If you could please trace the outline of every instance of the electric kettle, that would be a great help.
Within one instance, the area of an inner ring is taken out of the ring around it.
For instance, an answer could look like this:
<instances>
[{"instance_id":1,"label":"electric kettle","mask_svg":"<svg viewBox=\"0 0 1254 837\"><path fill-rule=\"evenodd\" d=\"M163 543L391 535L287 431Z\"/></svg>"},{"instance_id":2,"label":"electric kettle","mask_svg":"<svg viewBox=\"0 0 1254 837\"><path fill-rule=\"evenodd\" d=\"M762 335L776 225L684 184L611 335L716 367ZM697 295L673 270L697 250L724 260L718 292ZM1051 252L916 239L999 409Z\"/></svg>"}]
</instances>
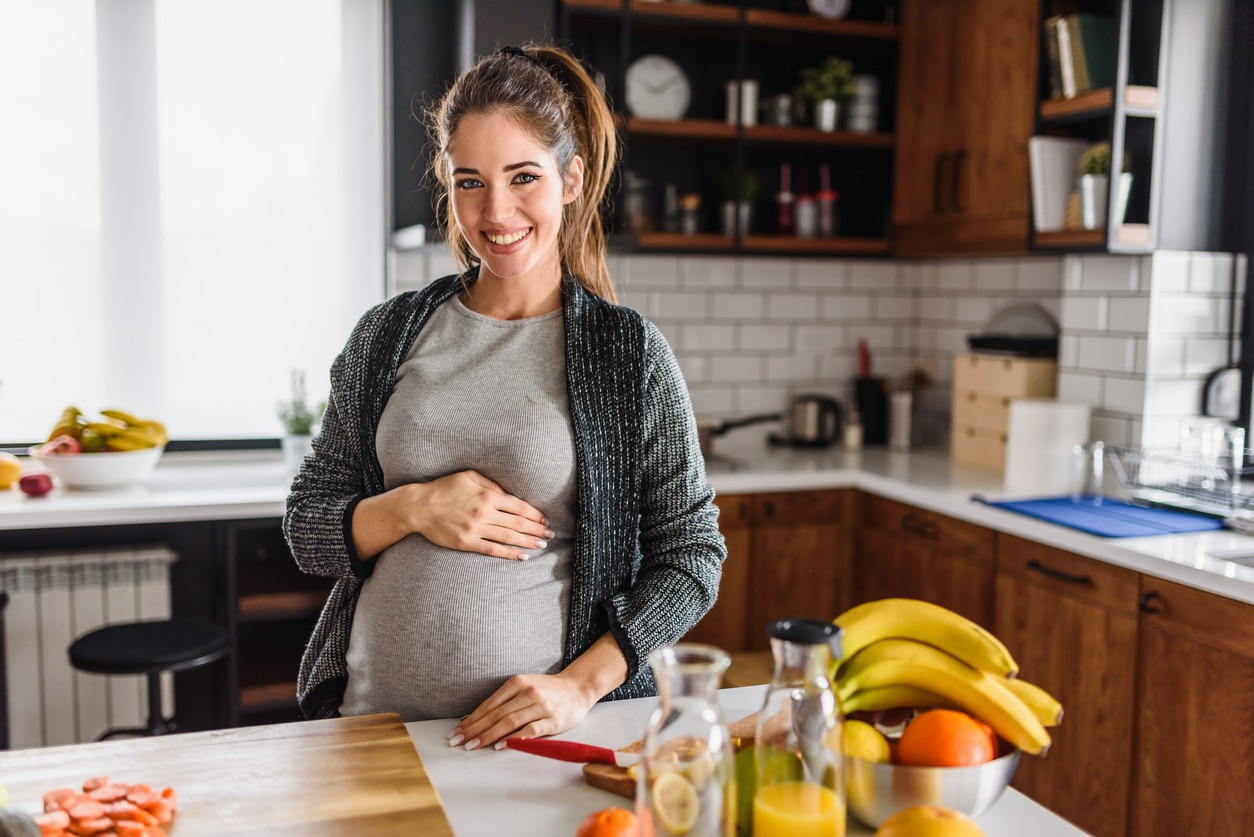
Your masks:
<instances>
[{"instance_id":1,"label":"electric kettle","mask_svg":"<svg viewBox=\"0 0 1254 837\"><path fill-rule=\"evenodd\" d=\"M841 433L841 408L839 402L832 398L818 395L799 395L794 398L784 417L786 421L789 435L783 438L771 436L772 443L792 445L802 447L828 447L839 438Z\"/></svg>"}]
</instances>

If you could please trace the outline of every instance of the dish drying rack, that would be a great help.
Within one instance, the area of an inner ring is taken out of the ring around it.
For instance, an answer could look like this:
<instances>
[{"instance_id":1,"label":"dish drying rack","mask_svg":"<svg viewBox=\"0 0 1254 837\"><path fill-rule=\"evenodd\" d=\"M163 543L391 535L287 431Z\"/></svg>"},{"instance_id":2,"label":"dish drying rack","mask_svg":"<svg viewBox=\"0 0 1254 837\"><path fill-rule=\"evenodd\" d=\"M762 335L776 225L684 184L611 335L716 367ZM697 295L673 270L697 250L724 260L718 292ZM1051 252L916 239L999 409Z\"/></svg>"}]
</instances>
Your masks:
<instances>
[{"instance_id":1,"label":"dish drying rack","mask_svg":"<svg viewBox=\"0 0 1254 837\"><path fill-rule=\"evenodd\" d=\"M1107 447L1106 452L1125 492L1135 500L1224 518L1230 528L1254 535L1254 467L1245 464L1254 460L1254 450L1243 450L1219 461L1214 457L1174 450L1153 450L1124 447Z\"/></svg>"}]
</instances>

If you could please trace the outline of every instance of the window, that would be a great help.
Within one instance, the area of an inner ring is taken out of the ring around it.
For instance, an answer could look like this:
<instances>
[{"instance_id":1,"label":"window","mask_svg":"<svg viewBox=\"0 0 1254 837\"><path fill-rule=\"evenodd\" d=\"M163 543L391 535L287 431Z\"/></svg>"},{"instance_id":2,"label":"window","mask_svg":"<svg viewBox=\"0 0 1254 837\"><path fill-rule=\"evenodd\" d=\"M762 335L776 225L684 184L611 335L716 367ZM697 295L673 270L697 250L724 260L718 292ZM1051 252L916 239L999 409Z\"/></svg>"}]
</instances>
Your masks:
<instances>
[{"instance_id":1,"label":"window","mask_svg":"<svg viewBox=\"0 0 1254 837\"><path fill-rule=\"evenodd\" d=\"M313 400L325 396L329 366L360 314L385 295L386 187L382 0L60 0L50 4L0 0L0 110L7 118L0 140L0 443L42 439L67 404L91 411L112 406L165 421L174 439L242 439L280 436L275 404L288 395L291 370L304 370Z\"/></svg>"}]
</instances>

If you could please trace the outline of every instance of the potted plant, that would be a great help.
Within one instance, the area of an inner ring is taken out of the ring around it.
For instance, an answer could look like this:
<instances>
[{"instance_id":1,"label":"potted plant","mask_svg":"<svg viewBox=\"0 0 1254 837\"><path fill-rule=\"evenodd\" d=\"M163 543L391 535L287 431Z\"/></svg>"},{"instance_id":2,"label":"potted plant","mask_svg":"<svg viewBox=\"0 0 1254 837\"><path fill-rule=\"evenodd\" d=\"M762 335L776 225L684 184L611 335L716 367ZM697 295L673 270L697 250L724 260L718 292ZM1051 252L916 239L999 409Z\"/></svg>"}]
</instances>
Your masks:
<instances>
[{"instance_id":1,"label":"potted plant","mask_svg":"<svg viewBox=\"0 0 1254 837\"><path fill-rule=\"evenodd\" d=\"M277 414L286 432L281 441L285 461L290 472L295 473L310 450L313 432L325 409L325 401L313 406L308 403L305 382L304 372L300 370L291 370L291 383L292 391L290 400L279 402Z\"/></svg>"},{"instance_id":2,"label":"potted plant","mask_svg":"<svg viewBox=\"0 0 1254 837\"><path fill-rule=\"evenodd\" d=\"M1079 167L1080 174L1079 187L1082 226L1086 229L1096 229L1105 225L1109 193L1109 181L1112 163L1112 149L1108 142L1103 141L1092 144L1081 156ZM1119 179L1119 193L1115 216L1117 224L1122 223L1131 184L1130 159L1125 153Z\"/></svg>"},{"instance_id":3,"label":"potted plant","mask_svg":"<svg viewBox=\"0 0 1254 837\"><path fill-rule=\"evenodd\" d=\"M753 205L758 193L759 181L757 174L753 170L743 169L741 173L737 184L736 172L732 170L725 173L722 179L722 191L724 199L721 205L722 230L725 235L733 235L737 224L741 235L747 234L751 228Z\"/></svg>"},{"instance_id":4,"label":"potted plant","mask_svg":"<svg viewBox=\"0 0 1254 837\"><path fill-rule=\"evenodd\" d=\"M830 55L822 64L801 70L801 81L794 92L797 99L808 104L814 117L816 127L824 131L835 131L841 104L850 100L856 93L856 83L854 78L852 62Z\"/></svg>"}]
</instances>

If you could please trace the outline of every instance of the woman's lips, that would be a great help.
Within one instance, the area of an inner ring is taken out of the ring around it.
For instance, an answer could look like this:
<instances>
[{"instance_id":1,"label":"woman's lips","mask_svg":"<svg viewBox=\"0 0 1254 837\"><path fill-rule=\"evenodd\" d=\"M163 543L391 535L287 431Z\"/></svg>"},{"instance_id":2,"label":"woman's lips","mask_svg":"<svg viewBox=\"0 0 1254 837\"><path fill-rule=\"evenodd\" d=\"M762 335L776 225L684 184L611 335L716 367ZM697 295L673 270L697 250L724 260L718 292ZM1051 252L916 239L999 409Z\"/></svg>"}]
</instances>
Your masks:
<instances>
[{"instance_id":1,"label":"woman's lips","mask_svg":"<svg viewBox=\"0 0 1254 837\"><path fill-rule=\"evenodd\" d=\"M521 241L526 239L531 233L533 228L530 227L522 230L506 233L494 233L484 232L483 235L491 244L497 247L508 247Z\"/></svg>"}]
</instances>

